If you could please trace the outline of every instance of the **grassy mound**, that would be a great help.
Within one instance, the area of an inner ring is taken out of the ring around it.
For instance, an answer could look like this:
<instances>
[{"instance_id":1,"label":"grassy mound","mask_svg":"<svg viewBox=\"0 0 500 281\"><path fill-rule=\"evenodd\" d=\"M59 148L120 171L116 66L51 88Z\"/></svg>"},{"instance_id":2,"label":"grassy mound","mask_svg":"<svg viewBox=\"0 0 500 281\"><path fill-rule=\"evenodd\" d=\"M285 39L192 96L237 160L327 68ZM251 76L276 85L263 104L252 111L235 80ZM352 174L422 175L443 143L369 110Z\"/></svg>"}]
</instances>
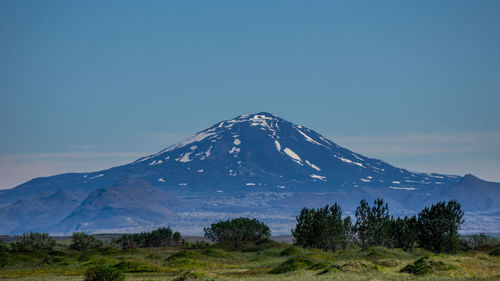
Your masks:
<instances>
[{"instance_id":1,"label":"grassy mound","mask_svg":"<svg viewBox=\"0 0 500 281\"><path fill-rule=\"evenodd\" d=\"M316 264L315 260L308 256L297 256L291 258L284 262L280 265L272 269L269 273L274 274L280 274L295 271L301 269L305 269L309 268L315 264Z\"/></svg>"},{"instance_id":2,"label":"grassy mound","mask_svg":"<svg viewBox=\"0 0 500 281\"><path fill-rule=\"evenodd\" d=\"M391 258L391 259L395 258L399 259L404 258L411 256L410 254L398 249L390 249L383 247L376 246L372 247L368 247L360 251L360 254L364 256L368 259L372 260L387 259Z\"/></svg>"},{"instance_id":3,"label":"grassy mound","mask_svg":"<svg viewBox=\"0 0 500 281\"><path fill-rule=\"evenodd\" d=\"M150 264L144 261L136 260L124 260L122 261L121 261L115 265L113 267L121 271L121 272L128 273L149 272L158 272L162 270L156 265Z\"/></svg>"},{"instance_id":4,"label":"grassy mound","mask_svg":"<svg viewBox=\"0 0 500 281\"><path fill-rule=\"evenodd\" d=\"M161 255L156 253L151 253L145 257L147 258L145 259L156 260L160 260L164 258L165 257Z\"/></svg>"},{"instance_id":5,"label":"grassy mound","mask_svg":"<svg viewBox=\"0 0 500 281\"><path fill-rule=\"evenodd\" d=\"M187 271L189 272L185 272L180 275L172 280L173 281L182 281L199 280L210 281L215 279L209 278L213 275L206 272L200 271Z\"/></svg>"},{"instance_id":6,"label":"grassy mound","mask_svg":"<svg viewBox=\"0 0 500 281\"><path fill-rule=\"evenodd\" d=\"M378 271L382 271L382 267L378 265L376 265L370 262L362 261L351 261L341 264L335 264L330 266L326 268L322 271L318 273L318 275L327 274L325 273L334 272L354 273Z\"/></svg>"},{"instance_id":7,"label":"grassy mound","mask_svg":"<svg viewBox=\"0 0 500 281\"><path fill-rule=\"evenodd\" d=\"M219 242L212 247L222 249L228 251L254 252L256 252L268 249L275 248L280 248L284 247L284 244L275 241L270 239L264 239L258 242L242 241L238 243L238 247L235 247L233 243L229 242Z\"/></svg>"},{"instance_id":8,"label":"grassy mound","mask_svg":"<svg viewBox=\"0 0 500 281\"><path fill-rule=\"evenodd\" d=\"M400 270L400 272L408 273L418 275L433 274L454 269L454 267L439 260L434 257L430 256L425 256L420 258L414 262L409 264Z\"/></svg>"},{"instance_id":9,"label":"grassy mound","mask_svg":"<svg viewBox=\"0 0 500 281\"><path fill-rule=\"evenodd\" d=\"M107 265L97 265L87 269L85 273L85 281L123 281L125 280L125 276L123 273L116 269Z\"/></svg>"},{"instance_id":10,"label":"grassy mound","mask_svg":"<svg viewBox=\"0 0 500 281\"><path fill-rule=\"evenodd\" d=\"M171 267L186 268L193 268L201 266L205 266L210 265L206 262L206 258L197 252L190 250L183 250L173 255L172 255L165 260L167 266Z\"/></svg>"},{"instance_id":11,"label":"grassy mound","mask_svg":"<svg viewBox=\"0 0 500 281\"><path fill-rule=\"evenodd\" d=\"M351 261L336 267L338 269L343 272L352 272L371 271L380 271L382 267L372 264L374 263L363 261Z\"/></svg>"},{"instance_id":12,"label":"grassy mound","mask_svg":"<svg viewBox=\"0 0 500 281\"><path fill-rule=\"evenodd\" d=\"M209 248L204 250L200 253L202 254L209 257L220 259L228 259L233 261L237 261L239 258L233 255L232 254L222 250L214 248Z\"/></svg>"},{"instance_id":13,"label":"grassy mound","mask_svg":"<svg viewBox=\"0 0 500 281\"><path fill-rule=\"evenodd\" d=\"M500 248L497 248L493 250L489 253L489 255L494 256L500 256Z\"/></svg>"},{"instance_id":14,"label":"grassy mound","mask_svg":"<svg viewBox=\"0 0 500 281\"><path fill-rule=\"evenodd\" d=\"M300 248L294 246L290 246L292 247L287 248L284 250L280 252L280 256L293 256L301 254L303 254L304 250Z\"/></svg>"}]
</instances>

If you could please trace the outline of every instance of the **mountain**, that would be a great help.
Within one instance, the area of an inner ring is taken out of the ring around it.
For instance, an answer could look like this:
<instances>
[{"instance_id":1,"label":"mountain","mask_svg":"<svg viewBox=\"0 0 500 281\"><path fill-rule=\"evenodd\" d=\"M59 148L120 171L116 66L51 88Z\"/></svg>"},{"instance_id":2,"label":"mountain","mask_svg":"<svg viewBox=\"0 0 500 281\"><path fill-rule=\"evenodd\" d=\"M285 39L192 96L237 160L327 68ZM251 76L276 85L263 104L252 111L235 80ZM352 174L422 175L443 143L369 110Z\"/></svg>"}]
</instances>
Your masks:
<instances>
[{"instance_id":1,"label":"mountain","mask_svg":"<svg viewBox=\"0 0 500 281\"><path fill-rule=\"evenodd\" d=\"M178 199L144 181L131 178L127 178L118 181L115 185L107 188L101 188L89 194L87 198L67 216L57 224L54 228L60 232L74 232L78 231L91 232L107 232L118 231L122 232L140 230L147 226L151 226L164 224L168 224L170 218L174 215L174 211L179 204L187 204Z\"/></svg>"},{"instance_id":2,"label":"mountain","mask_svg":"<svg viewBox=\"0 0 500 281\"><path fill-rule=\"evenodd\" d=\"M7 206L0 208L0 216L2 223L0 226L0 233L19 233L33 231L46 231L47 222L60 221L70 212L77 208L86 196L86 193L73 193L64 189L54 192L48 191L40 194L34 198L26 199L20 199Z\"/></svg>"},{"instance_id":3,"label":"mountain","mask_svg":"<svg viewBox=\"0 0 500 281\"><path fill-rule=\"evenodd\" d=\"M0 214L14 202L22 198L34 200L43 192L54 192L63 189L89 196L47 231L63 233L79 230L91 232L147 228L168 224L179 227L187 233L200 233L202 227L218 219L241 215L258 217L267 222L275 233L288 233L293 224L296 213L304 206L317 207L328 203L339 202L349 214L363 197L369 200L379 197L387 199L394 214L412 214L424 206L440 200L459 199L469 213L499 211L499 185L468 176L445 175L430 173L418 173L395 167L383 161L366 157L339 146L316 132L268 113L262 113L243 115L230 120L223 121L197 133L192 137L152 155L143 157L131 163L101 171L88 173L73 173L34 179L0 194ZM10 233L18 233L19 226L14 219L2 231ZM188 203L172 208L169 204L180 200Z\"/></svg>"}]
</instances>

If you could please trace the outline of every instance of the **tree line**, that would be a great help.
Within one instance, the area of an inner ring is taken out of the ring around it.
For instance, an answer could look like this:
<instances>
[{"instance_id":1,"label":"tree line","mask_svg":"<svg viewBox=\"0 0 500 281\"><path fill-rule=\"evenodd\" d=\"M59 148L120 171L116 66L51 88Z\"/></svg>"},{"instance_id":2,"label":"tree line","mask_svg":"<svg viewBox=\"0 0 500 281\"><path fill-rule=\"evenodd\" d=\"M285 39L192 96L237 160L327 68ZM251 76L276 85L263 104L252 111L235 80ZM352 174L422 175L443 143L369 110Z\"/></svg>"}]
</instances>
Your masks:
<instances>
[{"instance_id":1,"label":"tree line","mask_svg":"<svg viewBox=\"0 0 500 281\"><path fill-rule=\"evenodd\" d=\"M151 232L145 232L130 234L124 234L117 238L112 238L112 244L116 246L124 249L129 248L144 248L149 247L172 246L178 246L182 241L182 236L180 232L173 232L170 227L164 228L165 227L157 229Z\"/></svg>"},{"instance_id":2,"label":"tree line","mask_svg":"<svg viewBox=\"0 0 500 281\"><path fill-rule=\"evenodd\" d=\"M348 215L344 217L340 206L336 203L331 206L327 205L322 208L303 208L296 218L297 222L296 227L292 230L292 234L297 244L303 247L312 247L327 250L345 249L350 244L357 243L363 248L370 246L398 247L406 251L417 246L436 252L453 252L458 249L460 242L458 230L463 222L463 212L459 203L455 201L439 202L423 209L415 216L395 217L390 215L388 204L381 199L375 199L372 206L365 200L361 200L360 204L355 211L355 219L354 223Z\"/></svg>"},{"instance_id":3,"label":"tree line","mask_svg":"<svg viewBox=\"0 0 500 281\"><path fill-rule=\"evenodd\" d=\"M173 232L170 227L162 227L150 232L145 232L129 234L123 234L118 237L111 240L111 245L125 249L128 248L141 248L167 246L181 246L183 239L180 232ZM16 240L9 245L10 250L15 251L27 251L52 250L56 244L56 240L47 233L31 232L16 236ZM102 247L104 243L93 235L90 235L83 232L76 232L72 234L71 242L69 248L76 250L81 251Z\"/></svg>"},{"instance_id":4,"label":"tree line","mask_svg":"<svg viewBox=\"0 0 500 281\"><path fill-rule=\"evenodd\" d=\"M416 216L395 217L390 215L388 204L381 199L376 199L371 206L366 200L362 200L356 209L354 221L350 216L344 216L340 205L335 203L331 206L327 205L321 208L303 208L296 218L297 222L292 234L297 245L334 251L338 249L345 249L351 245L356 244L363 248L371 246L380 246L401 248L406 251L417 246L436 252L455 252L460 245L460 237L458 231L463 222L463 212L459 203L455 201L439 202L423 209ZM266 224L255 219L242 217L217 222L204 229L205 237L215 242L231 242L236 248L242 241L257 242L269 238L272 233ZM111 244L124 249L138 247L181 246L183 242L181 232L173 232L168 226L153 231L130 234L124 234L119 237L112 239ZM35 233L31 232L16 237L16 241L10 244L11 249L20 251L29 250L51 250L55 244L55 240L46 233ZM94 236L79 232L72 234L71 248L77 250L84 250L101 247L103 243Z\"/></svg>"}]
</instances>

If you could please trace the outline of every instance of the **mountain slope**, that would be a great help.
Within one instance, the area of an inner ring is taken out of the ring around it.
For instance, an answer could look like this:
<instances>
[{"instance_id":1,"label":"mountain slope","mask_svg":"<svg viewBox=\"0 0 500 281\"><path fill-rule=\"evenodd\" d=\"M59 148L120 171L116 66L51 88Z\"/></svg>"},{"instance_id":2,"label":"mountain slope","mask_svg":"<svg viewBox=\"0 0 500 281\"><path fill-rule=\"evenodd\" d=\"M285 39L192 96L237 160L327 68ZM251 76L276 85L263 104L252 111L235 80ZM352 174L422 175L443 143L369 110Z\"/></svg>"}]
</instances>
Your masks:
<instances>
[{"instance_id":1,"label":"mountain slope","mask_svg":"<svg viewBox=\"0 0 500 281\"><path fill-rule=\"evenodd\" d=\"M9 232L19 233L31 231L47 231L51 225L62 219L75 209L85 198L85 194L73 193L63 189L56 192L44 192L35 198L27 199L21 199L7 206L0 209L0 221L3 221L0 225L0 233L11 233Z\"/></svg>"},{"instance_id":2,"label":"mountain slope","mask_svg":"<svg viewBox=\"0 0 500 281\"><path fill-rule=\"evenodd\" d=\"M128 178L119 181L113 186L106 188L101 188L93 192L72 212L52 229L63 233L76 231L93 232L124 231L130 231L138 228L151 227L168 223L169 219L174 215L174 210L180 202L178 199L144 181L135 179Z\"/></svg>"}]
</instances>

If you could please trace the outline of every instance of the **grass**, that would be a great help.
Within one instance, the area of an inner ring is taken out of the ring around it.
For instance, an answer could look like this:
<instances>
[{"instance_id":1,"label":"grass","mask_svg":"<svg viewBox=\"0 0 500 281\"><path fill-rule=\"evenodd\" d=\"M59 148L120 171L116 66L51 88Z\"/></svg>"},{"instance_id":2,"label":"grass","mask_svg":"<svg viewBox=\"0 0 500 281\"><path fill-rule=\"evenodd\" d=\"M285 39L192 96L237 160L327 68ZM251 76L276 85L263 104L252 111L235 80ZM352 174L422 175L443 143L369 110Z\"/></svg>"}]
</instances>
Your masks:
<instances>
[{"instance_id":1,"label":"grass","mask_svg":"<svg viewBox=\"0 0 500 281\"><path fill-rule=\"evenodd\" d=\"M189 249L163 247L155 248L122 250L110 247L106 247L80 252L69 249L67 245L58 244L54 251L18 252L0 251L0 280L83 280L83 274L88 267L98 264L106 264L126 273L126 280L246 280L403 280L500 280L500 257L497 253L498 249L487 249L466 251L451 255L435 254L419 249L406 252L399 249L388 249L380 247L372 247L365 249L352 248L331 253L315 249L305 249L288 244L271 241L264 241L260 243L242 243L236 248L231 244L221 244Z\"/></svg>"}]
</instances>

